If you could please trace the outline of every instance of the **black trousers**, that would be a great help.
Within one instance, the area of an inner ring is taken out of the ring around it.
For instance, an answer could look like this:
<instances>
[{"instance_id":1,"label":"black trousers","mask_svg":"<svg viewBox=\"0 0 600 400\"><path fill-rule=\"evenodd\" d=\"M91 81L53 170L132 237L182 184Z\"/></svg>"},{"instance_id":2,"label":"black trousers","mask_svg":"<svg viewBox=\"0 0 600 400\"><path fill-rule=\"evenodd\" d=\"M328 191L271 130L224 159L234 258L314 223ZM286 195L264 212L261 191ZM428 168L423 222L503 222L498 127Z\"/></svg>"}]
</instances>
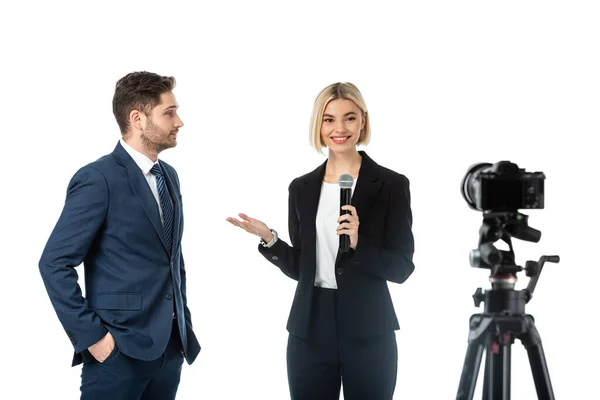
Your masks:
<instances>
[{"instance_id":1,"label":"black trousers","mask_svg":"<svg viewBox=\"0 0 600 400\"><path fill-rule=\"evenodd\" d=\"M183 361L183 357L176 320L174 320L171 337L163 355L156 360L150 361L144 361L131 358L121 353L116 342L113 352L101 363L97 362L91 355L85 358L82 369L81 400L174 400L180 381L180 377Z\"/></svg>"},{"instance_id":2,"label":"black trousers","mask_svg":"<svg viewBox=\"0 0 600 400\"><path fill-rule=\"evenodd\" d=\"M339 400L340 386L343 386L344 400L391 400L395 389L397 372L397 345L394 331L380 336L363 338L349 338L337 330L336 317L336 290L316 288L313 316L312 338L305 340L290 334L287 349L287 364L289 388L292 400Z\"/></svg>"}]
</instances>

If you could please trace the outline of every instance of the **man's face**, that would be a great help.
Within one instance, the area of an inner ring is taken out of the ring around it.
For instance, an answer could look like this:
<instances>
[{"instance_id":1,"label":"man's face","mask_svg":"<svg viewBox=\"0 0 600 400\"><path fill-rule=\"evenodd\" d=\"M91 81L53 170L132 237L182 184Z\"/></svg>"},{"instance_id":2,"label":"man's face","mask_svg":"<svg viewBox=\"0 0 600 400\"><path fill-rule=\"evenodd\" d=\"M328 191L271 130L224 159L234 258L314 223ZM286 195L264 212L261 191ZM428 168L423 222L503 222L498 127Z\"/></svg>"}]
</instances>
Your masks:
<instances>
[{"instance_id":1,"label":"man's face","mask_svg":"<svg viewBox=\"0 0 600 400\"><path fill-rule=\"evenodd\" d=\"M141 139L144 146L158 153L166 149L177 146L177 136L178 130L184 125L177 113L178 105L172 92L166 92L161 95L161 102L153 108L149 115L145 119L141 135Z\"/></svg>"}]
</instances>

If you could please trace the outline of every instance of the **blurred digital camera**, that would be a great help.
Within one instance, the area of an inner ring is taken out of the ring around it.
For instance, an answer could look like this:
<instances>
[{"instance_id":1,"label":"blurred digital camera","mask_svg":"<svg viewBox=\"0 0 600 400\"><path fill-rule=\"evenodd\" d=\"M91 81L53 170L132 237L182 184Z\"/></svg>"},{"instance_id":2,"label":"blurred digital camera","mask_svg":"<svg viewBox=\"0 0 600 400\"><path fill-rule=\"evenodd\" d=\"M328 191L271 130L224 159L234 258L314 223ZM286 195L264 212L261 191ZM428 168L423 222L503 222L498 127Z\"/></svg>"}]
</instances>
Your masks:
<instances>
[{"instance_id":1,"label":"blurred digital camera","mask_svg":"<svg viewBox=\"0 0 600 400\"><path fill-rule=\"evenodd\" d=\"M501 161L495 164L487 163L480 163L472 165L463 179L461 185L462 196L472 209L485 212L515 211L519 209L544 209L544 184L545 176L543 172L527 172L516 164L509 161Z\"/></svg>"}]
</instances>

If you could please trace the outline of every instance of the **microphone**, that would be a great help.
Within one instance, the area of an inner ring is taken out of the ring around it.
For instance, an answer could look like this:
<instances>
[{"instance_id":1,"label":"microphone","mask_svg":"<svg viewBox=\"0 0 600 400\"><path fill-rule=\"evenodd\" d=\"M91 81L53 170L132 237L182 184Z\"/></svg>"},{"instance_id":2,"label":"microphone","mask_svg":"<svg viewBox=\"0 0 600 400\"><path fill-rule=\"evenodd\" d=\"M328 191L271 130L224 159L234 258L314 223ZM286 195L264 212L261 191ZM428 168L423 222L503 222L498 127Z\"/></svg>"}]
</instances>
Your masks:
<instances>
[{"instance_id":1,"label":"microphone","mask_svg":"<svg viewBox=\"0 0 600 400\"><path fill-rule=\"evenodd\" d=\"M352 194L351 191L353 183L353 177L348 174L341 174L338 180L338 183L340 187L340 207L351 204L351 198ZM348 252L349 248L350 240L349 235L345 234L341 234L339 237L339 247L341 252ZM340 209L340 216L347 214L350 214L350 211Z\"/></svg>"}]
</instances>

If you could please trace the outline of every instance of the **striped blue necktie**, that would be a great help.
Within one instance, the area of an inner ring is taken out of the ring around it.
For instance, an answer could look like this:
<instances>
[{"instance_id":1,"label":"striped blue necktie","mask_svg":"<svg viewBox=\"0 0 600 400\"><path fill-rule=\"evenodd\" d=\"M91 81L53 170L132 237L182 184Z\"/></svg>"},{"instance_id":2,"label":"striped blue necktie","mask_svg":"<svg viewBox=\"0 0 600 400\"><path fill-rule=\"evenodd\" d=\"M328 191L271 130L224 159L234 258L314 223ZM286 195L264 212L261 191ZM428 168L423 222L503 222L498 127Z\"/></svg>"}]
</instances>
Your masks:
<instances>
[{"instance_id":1,"label":"striped blue necktie","mask_svg":"<svg viewBox=\"0 0 600 400\"><path fill-rule=\"evenodd\" d=\"M162 170L159 164L157 163L152 167L151 172L156 178L157 187L162 210L164 232L169 251L170 252L172 248L173 218L174 220L173 208Z\"/></svg>"}]
</instances>

